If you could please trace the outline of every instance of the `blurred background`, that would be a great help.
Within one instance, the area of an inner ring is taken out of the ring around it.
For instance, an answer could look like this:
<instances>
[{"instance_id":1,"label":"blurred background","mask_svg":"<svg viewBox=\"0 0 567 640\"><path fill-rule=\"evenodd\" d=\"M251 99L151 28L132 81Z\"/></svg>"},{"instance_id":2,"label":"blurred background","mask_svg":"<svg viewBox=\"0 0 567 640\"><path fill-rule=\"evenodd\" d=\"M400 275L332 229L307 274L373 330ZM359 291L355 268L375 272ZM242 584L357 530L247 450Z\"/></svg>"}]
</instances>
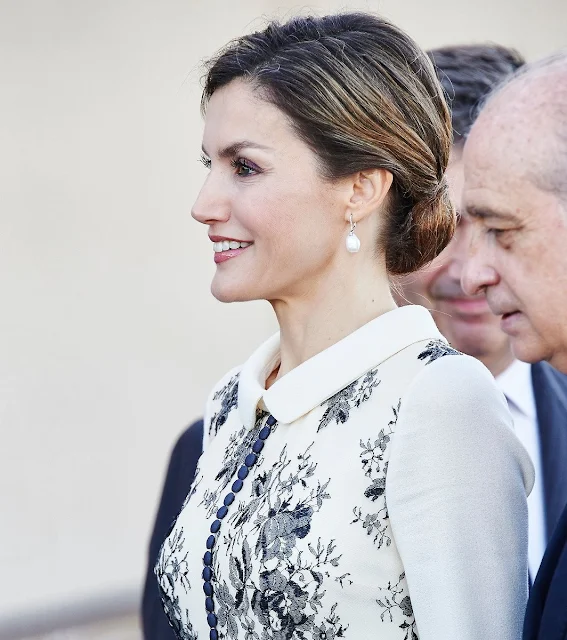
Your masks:
<instances>
[{"instance_id":1,"label":"blurred background","mask_svg":"<svg viewBox=\"0 0 567 640\"><path fill-rule=\"evenodd\" d=\"M462 0L286 3L279 0L97 0L0 0L0 436L0 638L87 638L140 639L137 614L146 559L146 547L171 446L185 426L200 415L210 386L276 328L267 304L221 305L208 292L214 265L205 229L191 219L190 208L206 172L199 162L202 123L199 111L201 62L232 37L263 26L263 18L350 8L378 11L404 28L425 48L447 44L491 41L515 47L531 61L567 45L567 3L563 0Z\"/></svg>"}]
</instances>

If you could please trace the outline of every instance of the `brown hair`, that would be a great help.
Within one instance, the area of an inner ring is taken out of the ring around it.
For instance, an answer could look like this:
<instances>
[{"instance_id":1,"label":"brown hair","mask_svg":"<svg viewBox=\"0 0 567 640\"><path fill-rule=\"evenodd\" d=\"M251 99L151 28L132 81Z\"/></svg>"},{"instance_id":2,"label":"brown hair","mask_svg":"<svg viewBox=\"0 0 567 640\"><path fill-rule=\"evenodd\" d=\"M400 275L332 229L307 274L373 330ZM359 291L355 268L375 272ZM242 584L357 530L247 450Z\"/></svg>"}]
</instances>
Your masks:
<instances>
[{"instance_id":1,"label":"brown hair","mask_svg":"<svg viewBox=\"0 0 567 640\"><path fill-rule=\"evenodd\" d=\"M455 219L444 176L451 145L451 121L443 93L429 58L404 32L380 17L363 13L344 13L322 17L296 17L283 24L272 22L262 31L246 35L231 42L208 64L202 101L203 113L212 94L236 78L247 80L261 92L262 96L288 116L298 135L318 155L322 175L330 180L373 168L384 168L394 175L380 240L389 274L399 275L416 271L437 256L448 243L454 231Z\"/></svg>"}]
</instances>

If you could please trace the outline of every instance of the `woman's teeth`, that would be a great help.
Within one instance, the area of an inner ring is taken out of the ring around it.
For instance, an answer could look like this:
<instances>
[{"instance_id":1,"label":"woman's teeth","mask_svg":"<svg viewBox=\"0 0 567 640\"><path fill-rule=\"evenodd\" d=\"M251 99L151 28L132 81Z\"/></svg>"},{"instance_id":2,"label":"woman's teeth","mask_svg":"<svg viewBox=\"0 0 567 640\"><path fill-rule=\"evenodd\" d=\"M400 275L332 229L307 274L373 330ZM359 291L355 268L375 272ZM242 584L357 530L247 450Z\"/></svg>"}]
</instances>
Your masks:
<instances>
[{"instance_id":1,"label":"woman's teeth","mask_svg":"<svg viewBox=\"0 0 567 640\"><path fill-rule=\"evenodd\" d=\"M222 241L220 242L213 242L213 249L215 253L224 251L233 250L240 248L244 248L252 244L248 242L226 241Z\"/></svg>"}]
</instances>

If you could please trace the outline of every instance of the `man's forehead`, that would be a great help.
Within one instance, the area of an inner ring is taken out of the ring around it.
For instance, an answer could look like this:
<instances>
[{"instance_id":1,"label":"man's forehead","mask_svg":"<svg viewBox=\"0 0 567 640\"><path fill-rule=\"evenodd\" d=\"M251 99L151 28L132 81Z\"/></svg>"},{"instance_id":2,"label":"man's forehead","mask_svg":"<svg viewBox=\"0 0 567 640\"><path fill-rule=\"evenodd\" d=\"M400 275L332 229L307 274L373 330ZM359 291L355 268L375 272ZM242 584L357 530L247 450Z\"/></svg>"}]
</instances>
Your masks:
<instances>
[{"instance_id":1,"label":"man's forehead","mask_svg":"<svg viewBox=\"0 0 567 640\"><path fill-rule=\"evenodd\" d=\"M478 145L491 148L502 156L506 150L510 152L505 160L525 161L534 157L534 153L542 153L546 142L555 136L553 108L553 84L548 76L535 76L527 79L519 78L497 92L487 103L480 113L472 128L469 137Z\"/></svg>"},{"instance_id":2,"label":"man's forehead","mask_svg":"<svg viewBox=\"0 0 567 640\"><path fill-rule=\"evenodd\" d=\"M531 118L515 105L499 109L496 101L488 106L475 122L464 148L463 159L465 174L465 189L480 184L491 184L496 182L515 183L532 176L547 165L546 160L549 154L549 137L548 132L543 130L549 125L541 124L540 119Z\"/></svg>"}]
</instances>

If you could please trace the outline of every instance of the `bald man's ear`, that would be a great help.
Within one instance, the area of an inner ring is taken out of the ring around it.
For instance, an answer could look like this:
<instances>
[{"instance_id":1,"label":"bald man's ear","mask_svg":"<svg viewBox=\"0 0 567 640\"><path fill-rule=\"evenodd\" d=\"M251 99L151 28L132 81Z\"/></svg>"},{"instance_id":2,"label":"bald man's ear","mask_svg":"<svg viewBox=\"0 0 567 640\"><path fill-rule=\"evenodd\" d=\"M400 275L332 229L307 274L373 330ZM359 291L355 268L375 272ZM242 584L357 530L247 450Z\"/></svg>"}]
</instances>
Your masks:
<instances>
[{"instance_id":1,"label":"bald man's ear","mask_svg":"<svg viewBox=\"0 0 567 640\"><path fill-rule=\"evenodd\" d=\"M380 208L387 196L391 188L393 180L393 176L391 172L385 169L372 169L362 171L355 174L352 185L352 191L346 215L347 221L351 214L354 222L359 222L373 213Z\"/></svg>"}]
</instances>

